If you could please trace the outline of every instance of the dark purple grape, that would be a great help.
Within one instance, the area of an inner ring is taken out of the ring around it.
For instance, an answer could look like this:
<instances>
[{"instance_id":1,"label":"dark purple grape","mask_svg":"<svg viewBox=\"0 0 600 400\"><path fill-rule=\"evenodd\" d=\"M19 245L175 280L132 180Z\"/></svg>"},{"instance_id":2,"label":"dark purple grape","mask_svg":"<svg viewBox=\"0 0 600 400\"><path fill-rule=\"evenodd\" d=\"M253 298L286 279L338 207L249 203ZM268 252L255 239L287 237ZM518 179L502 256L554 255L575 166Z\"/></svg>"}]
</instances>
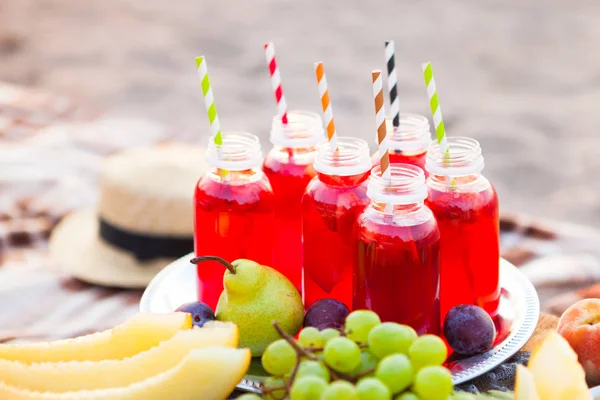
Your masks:
<instances>
[{"instance_id":1,"label":"dark purple grape","mask_svg":"<svg viewBox=\"0 0 600 400\"><path fill-rule=\"evenodd\" d=\"M323 330L327 328L342 329L349 311L345 304L339 301L331 299L321 299L308 308L304 320L304 327L315 327L320 330Z\"/></svg>"},{"instance_id":2,"label":"dark purple grape","mask_svg":"<svg viewBox=\"0 0 600 400\"><path fill-rule=\"evenodd\" d=\"M447 314L444 321L444 335L449 345L458 355L469 356L485 352L492 347L496 334L496 330L492 320L485 310L479 307L472 305L457 305L450 310Z\"/></svg>"},{"instance_id":3,"label":"dark purple grape","mask_svg":"<svg viewBox=\"0 0 600 400\"><path fill-rule=\"evenodd\" d=\"M206 322L213 321L216 319L213 310L209 306L204 303L200 302L190 302L182 305L175 310L178 312L184 312L192 314L192 321L194 326L202 327Z\"/></svg>"}]
</instances>

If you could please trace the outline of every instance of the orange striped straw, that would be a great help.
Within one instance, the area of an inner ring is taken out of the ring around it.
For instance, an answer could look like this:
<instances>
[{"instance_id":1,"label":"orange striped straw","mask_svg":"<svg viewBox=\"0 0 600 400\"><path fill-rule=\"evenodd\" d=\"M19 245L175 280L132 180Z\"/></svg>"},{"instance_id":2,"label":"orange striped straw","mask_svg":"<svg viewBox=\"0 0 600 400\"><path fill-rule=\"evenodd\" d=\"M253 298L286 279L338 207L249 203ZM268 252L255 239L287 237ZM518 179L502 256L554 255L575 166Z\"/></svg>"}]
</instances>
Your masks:
<instances>
[{"instance_id":1,"label":"orange striped straw","mask_svg":"<svg viewBox=\"0 0 600 400\"><path fill-rule=\"evenodd\" d=\"M387 131L386 126L383 88L381 74L381 70L374 70L372 73L373 93L374 99L379 150L380 157L381 173L383 177L390 178L391 176L391 172L389 166L390 162L389 157L388 145L386 139Z\"/></svg>"},{"instance_id":2,"label":"orange striped straw","mask_svg":"<svg viewBox=\"0 0 600 400\"><path fill-rule=\"evenodd\" d=\"M327 131L328 139L333 149L337 150L337 137L330 100L325 72L322 62L315 62L315 69L318 86L318 88L322 106L324 123L325 123Z\"/></svg>"}]
</instances>

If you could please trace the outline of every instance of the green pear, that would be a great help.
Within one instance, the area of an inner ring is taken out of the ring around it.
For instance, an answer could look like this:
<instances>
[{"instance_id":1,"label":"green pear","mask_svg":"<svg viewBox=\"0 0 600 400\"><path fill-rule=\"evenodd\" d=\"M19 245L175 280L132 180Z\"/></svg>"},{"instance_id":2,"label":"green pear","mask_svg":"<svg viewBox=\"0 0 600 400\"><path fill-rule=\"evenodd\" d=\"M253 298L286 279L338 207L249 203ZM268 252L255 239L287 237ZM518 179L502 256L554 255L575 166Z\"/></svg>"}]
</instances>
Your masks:
<instances>
[{"instance_id":1,"label":"green pear","mask_svg":"<svg viewBox=\"0 0 600 400\"><path fill-rule=\"evenodd\" d=\"M224 288L216 308L216 318L221 321L229 321L234 323L238 326L240 334L239 347L246 347L250 349L253 357L261 356L267 346L274 341L281 338L273 326L273 322L277 322L282 329L292 336L296 335L302 326L304 317L304 309L301 297L297 289L284 275L272 268L247 259L239 259L229 264L226 260L210 257L227 267L223 279Z\"/></svg>"}]
</instances>

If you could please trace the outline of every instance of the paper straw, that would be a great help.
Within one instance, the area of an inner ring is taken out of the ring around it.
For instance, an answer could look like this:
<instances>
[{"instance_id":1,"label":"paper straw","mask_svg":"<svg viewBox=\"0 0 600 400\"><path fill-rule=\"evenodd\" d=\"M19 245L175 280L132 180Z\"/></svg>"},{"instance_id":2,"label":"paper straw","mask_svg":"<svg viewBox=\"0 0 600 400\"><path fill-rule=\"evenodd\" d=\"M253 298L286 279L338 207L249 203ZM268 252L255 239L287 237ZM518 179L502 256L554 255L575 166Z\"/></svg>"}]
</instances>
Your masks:
<instances>
[{"instance_id":1,"label":"paper straw","mask_svg":"<svg viewBox=\"0 0 600 400\"><path fill-rule=\"evenodd\" d=\"M372 73L372 78L374 102L375 106L376 121L380 158L381 172L382 176L387 178L391 177L388 146L386 138L387 134L385 115L383 88L381 74L381 70L374 70Z\"/></svg>"},{"instance_id":2,"label":"paper straw","mask_svg":"<svg viewBox=\"0 0 600 400\"><path fill-rule=\"evenodd\" d=\"M337 150L337 139L332 110L324 68L322 62L315 62L315 69L319 92L323 113L323 118L327 131L328 139L333 149Z\"/></svg>"},{"instance_id":3,"label":"paper straw","mask_svg":"<svg viewBox=\"0 0 600 400\"><path fill-rule=\"evenodd\" d=\"M399 127L400 121L400 107L397 92L397 77L395 63L395 41L385 41L385 55L387 66L388 79L387 77L390 100L390 113L394 127Z\"/></svg>"},{"instance_id":4,"label":"paper straw","mask_svg":"<svg viewBox=\"0 0 600 400\"><path fill-rule=\"evenodd\" d=\"M284 125L288 125L287 111L288 113L287 104L283 92L280 73L276 62L275 53L275 48L273 42L269 42L264 45L266 60L269 70L272 88L275 95L278 110L278 114L281 115L281 120Z\"/></svg>"},{"instance_id":5,"label":"paper straw","mask_svg":"<svg viewBox=\"0 0 600 400\"><path fill-rule=\"evenodd\" d=\"M207 68L207 64L204 56L196 57L197 70L200 78L203 95L211 129L211 133L214 138L214 142L219 149L222 144L222 135L215 105ZM222 177L227 176L228 172L224 170L220 171Z\"/></svg>"},{"instance_id":6,"label":"paper straw","mask_svg":"<svg viewBox=\"0 0 600 400\"><path fill-rule=\"evenodd\" d=\"M444 124L441 109L439 105L439 101L431 64L430 62L422 64L424 76L426 86L436 134L437 141L440 146L441 151L446 155L448 152L448 146Z\"/></svg>"}]
</instances>

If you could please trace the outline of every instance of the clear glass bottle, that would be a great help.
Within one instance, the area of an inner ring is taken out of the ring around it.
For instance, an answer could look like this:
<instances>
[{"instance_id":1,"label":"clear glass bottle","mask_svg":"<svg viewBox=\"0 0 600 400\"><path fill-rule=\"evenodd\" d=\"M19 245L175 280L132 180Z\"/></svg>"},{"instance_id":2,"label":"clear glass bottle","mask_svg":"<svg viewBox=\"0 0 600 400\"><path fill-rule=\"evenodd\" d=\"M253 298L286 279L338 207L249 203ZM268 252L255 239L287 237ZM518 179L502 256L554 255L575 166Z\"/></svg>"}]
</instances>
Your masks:
<instances>
[{"instance_id":1,"label":"clear glass bottle","mask_svg":"<svg viewBox=\"0 0 600 400\"><path fill-rule=\"evenodd\" d=\"M254 135L242 131L223 135L222 146L217 146L211 136L207 150L207 161L211 167L209 171L201 177L195 189L194 199L195 213L195 252L197 256L212 255L220 256L228 261L244 258L269 266L273 265L274 241L272 226L275 222L274 207L274 195L268 179L261 169L262 155L258 138ZM211 260L197 265L199 300L204 302L214 309L223 289L223 266Z\"/></svg>"},{"instance_id":2,"label":"clear glass bottle","mask_svg":"<svg viewBox=\"0 0 600 400\"><path fill-rule=\"evenodd\" d=\"M308 185L302 200L303 258L303 297L306 309L316 301L325 298L337 299L352 308L352 251L355 238L354 230L357 216L369 202L367 195L367 182L371 167L368 145L364 140L340 136L337 140L338 150L334 150L328 142L319 146L314 165L317 175Z\"/></svg>"},{"instance_id":3,"label":"clear glass bottle","mask_svg":"<svg viewBox=\"0 0 600 400\"><path fill-rule=\"evenodd\" d=\"M274 116L270 136L273 147L264 159L263 170L269 179L275 195L275 250L274 267L286 276L297 288L301 293L302 279L302 236L301 203L303 195L307 185L316 174L313 164L316 155L317 145L325 139L322 120L318 114L306 111L291 111L287 113L289 123L283 124L280 116Z\"/></svg>"},{"instance_id":4,"label":"clear glass bottle","mask_svg":"<svg viewBox=\"0 0 600 400\"><path fill-rule=\"evenodd\" d=\"M482 307L493 317L497 314L500 296L499 281L499 215L497 194L491 183L481 173L484 168L484 161L479 143L474 139L463 137L447 138L449 149L446 156L442 156L439 144L433 143L429 149L426 162L426 169L430 172L427 181L429 192L426 202L435 215L439 225L441 236L442 271L441 276L441 297L442 319L452 306L460 304L472 304Z\"/></svg>"},{"instance_id":5,"label":"clear glass bottle","mask_svg":"<svg viewBox=\"0 0 600 400\"><path fill-rule=\"evenodd\" d=\"M427 195L424 172L421 168L407 164L390 164L391 178L382 178L380 166L374 167L371 173L367 194L371 201L358 218L357 238L353 269L353 309L369 309L375 311L383 321L389 321L410 325L420 334L440 334L440 233L434 215L424 203Z\"/></svg>"},{"instance_id":6,"label":"clear glass bottle","mask_svg":"<svg viewBox=\"0 0 600 400\"><path fill-rule=\"evenodd\" d=\"M418 166L424 170L427 151L431 141L430 125L427 118L418 114L406 113L400 114L400 122L399 127L394 127L390 118L386 120L387 135L386 139L388 143L390 163L404 163ZM373 156L372 160L374 166L380 164L380 156L378 150Z\"/></svg>"}]
</instances>

